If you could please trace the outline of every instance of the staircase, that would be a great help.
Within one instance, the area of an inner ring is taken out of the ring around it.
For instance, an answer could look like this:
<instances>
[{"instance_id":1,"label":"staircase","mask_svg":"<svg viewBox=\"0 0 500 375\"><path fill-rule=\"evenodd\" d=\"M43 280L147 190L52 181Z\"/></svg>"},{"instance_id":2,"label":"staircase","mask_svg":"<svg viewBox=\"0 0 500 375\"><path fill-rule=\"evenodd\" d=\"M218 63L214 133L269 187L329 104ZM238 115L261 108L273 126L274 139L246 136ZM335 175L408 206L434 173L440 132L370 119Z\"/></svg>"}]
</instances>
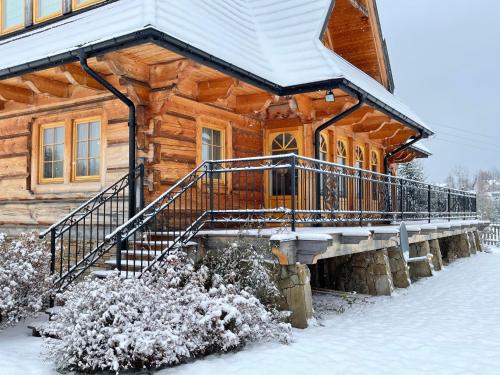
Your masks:
<instances>
[{"instance_id":1,"label":"staircase","mask_svg":"<svg viewBox=\"0 0 500 375\"><path fill-rule=\"evenodd\" d=\"M213 186L213 180L208 175L212 162L205 162L161 195L145 208L139 207L136 215L128 220L130 174L125 176L104 191L88 201L41 234L40 238L50 238L51 252L51 270L55 277L56 292L61 292L77 279L85 275L91 274L99 278L105 278L118 269L124 277L139 277L161 261L170 252L177 249L196 250L197 244L191 240L205 224L206 213L211 206L207 198L208 186ZM133 178L137 180L136 184L142 194L144 174L144 169L141 165L134 172ZM143 201L142 195L139 201Z\"/></svg>"}]
</instances>

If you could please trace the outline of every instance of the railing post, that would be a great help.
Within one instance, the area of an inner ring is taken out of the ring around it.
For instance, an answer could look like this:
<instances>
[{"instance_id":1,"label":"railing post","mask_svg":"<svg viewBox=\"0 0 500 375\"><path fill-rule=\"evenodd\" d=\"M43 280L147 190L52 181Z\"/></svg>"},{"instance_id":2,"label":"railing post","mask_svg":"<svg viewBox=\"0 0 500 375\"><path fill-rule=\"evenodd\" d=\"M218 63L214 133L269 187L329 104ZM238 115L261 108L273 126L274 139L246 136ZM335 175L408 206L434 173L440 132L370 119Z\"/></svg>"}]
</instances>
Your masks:
<instances>
[{"instance_id":1,"label":"railing post","mask_svg":"<svg viewBox=\"0 0 500 375\"><path fill-rule=\"evenodd\" d=\"M361 170L357 172L359 177L358 182L358 202L359 222L360 226L362 226L363 220L363 187L362 172Z\"/></svg>"},{"instance_id":2,"label":"railing post","mask_svg":"<svg viewBox=\"0 0 500 375\"><path fill-rule=\"evenodd\" d=\"M448 189L448 220L451 221L451 189Z\"/></svg>"},{"instance_id":3,"label":"railing post","mask_svg":"<svg viewBox=\"0 0 500 375\"><path fill-rule=\"evenodd\" d=\"M121 272L122 270L122 252L125 248L125 242L122 237L122 234L120 233L119 232L118 237L116 253L116 262L118 271Z\"/></svg>"},{"instance_id":4,"label":"railing post","mask_svg":"<svg viewBox=\"0 0 500 375\"><path fill-rule=\"evenodd\" d=\"M428 185L428 221L430 224L432 220L431 209L431 185Z\"/></svg>"},{"instance_id":5,"label":"railing post","mask_svg":"<svg viewBox=\"0 0 500 375\"><path fill-rule=\"evenodd\" d=\"M211 216L210 223L212 229L214 226L215 219L214 208L214 173L213 162L210 161L208 164L209 168L208 170L209 176L209 190L210 188L209 196L209 200L210 218Z\"/></svg>"},{"instance_id":6,"label":"railing post","mask_svg":"<svg viewBox=\"0 0 500 375\"><path fill-rule=\"evenodd\" d=\"M144 164L141 163L139 167L139 211L141 211L144 207L145 202L144 201L144 186L145 172L145 168Z\"/></svg>"},{"instance_id":7,"label":"railing post","mask_svg":"<svg viewBox=\"0 0 500 375\"><path fill-rule=\"evenodd\" d=\"M291 161L291 165L290 167L291 171L290 176L291 174L291 227L292 231L296 231L296 186L295 182L296 178L296 164L297 160L295 155L294 155L290 157Z\"/></svg>"},{"instance_id":8,"label":"railing post","mask_svg":"<svg viewBox=\"0 0 500 375\"><path fill-rule=\"evenodd\" d=\"M50 241L51 255L50 272L52 276L55 272L55 267L56 247L56 231L54 227L50 232L51 236Z\"/></svg>"},{"instance_id":9,"label":"railing post","mask_svg":"<svg viewBox=\"0 0 500 375\"><path fill-rule=\"evenodd\" d=\"M401 221L403 221L404 217L404 181L402 178L400 181L400 197L399 201L400 207Z\"/></svg>"}]
</instances>

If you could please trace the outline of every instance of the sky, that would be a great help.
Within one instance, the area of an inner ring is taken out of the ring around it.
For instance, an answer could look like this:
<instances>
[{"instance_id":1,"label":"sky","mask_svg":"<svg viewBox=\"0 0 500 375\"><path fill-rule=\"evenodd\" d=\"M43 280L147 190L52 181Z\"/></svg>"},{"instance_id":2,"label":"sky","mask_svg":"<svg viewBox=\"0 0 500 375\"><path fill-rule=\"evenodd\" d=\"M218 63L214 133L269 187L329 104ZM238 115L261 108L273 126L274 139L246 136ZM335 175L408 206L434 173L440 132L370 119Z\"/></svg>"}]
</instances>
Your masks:
<instances>
[{"instance_id":1,"label":"sky","mask_svg":"<svg viewBox=\"0 0 500 375\"><path fill-rule=\"evenodd\" d=\"M471 173L481 169L500 168L500 18L500 0L377 0L384 36L387 42L396 88L395 94L414 110L437 134L425 143L433 153L432 157L424 161L424 168L429 181L441 183L455 166L466 167Z\"/></svg>"}]
</instances>

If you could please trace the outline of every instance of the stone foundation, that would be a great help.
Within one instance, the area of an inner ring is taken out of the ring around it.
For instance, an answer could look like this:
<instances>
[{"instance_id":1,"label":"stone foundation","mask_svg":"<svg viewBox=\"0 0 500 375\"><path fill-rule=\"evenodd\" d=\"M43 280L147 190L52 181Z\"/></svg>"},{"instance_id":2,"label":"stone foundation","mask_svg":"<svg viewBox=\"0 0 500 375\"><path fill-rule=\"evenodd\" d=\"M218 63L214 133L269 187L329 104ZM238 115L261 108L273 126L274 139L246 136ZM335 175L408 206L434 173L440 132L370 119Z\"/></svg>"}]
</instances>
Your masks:
<instances>
[{"instance_id":1,"label":"stone foundation","mask_svg":"<svg viewBox=\"0 0 500 375\"><path fill-rule=\"evenodd\" d=\"M313 286L318 287L341 291L373 295L390 295L394 289L393 280L389 260L388 251L384 248L383 250L373 251L344 256L337 257L326 260L319 261L317 265L312 266L312 280Z\"/></svg>"},{"instance_id":2,"label":"stone foundation","mask_svg":"<svg viewBox=\"0 0 500 375\"><path fill-rule=\"evenodd\" d=\"M483 251L480 237L479 230L478 232L477 230L473 232L473 235L476 246L476 250L479 251Z\"/></svg>"},{"instance_id":3,"label":"stone foundation","mask_svg":"<svg viewBox=\"0 0 500 375\"><path fill-rule=\"evenodd\" d=\"M410 244L410 250L409 254L410 258L422 258L424 259L414 262L408 262L410 270L410 276L411 280L416 280L420 278L433 276L433 270L432 259L433 257L431 253L429 241L421 242Z\"/></svg>"},{"instance_id":4,"label":"stone foundation","mask_svg":"<svg viewBox=\"0 0 500 375\"><path fill-rule=\"evenodd\" d=\"M292 313L290 318L292 326L298 328L308 328L308 323L313 317L312 294L310 282L310 272L307 265L297 264L298 265L281 266L278 285L286 301L286 308Z\"/></svg>"},{"instance_id":5,"label":"stone foundation","mask_svg":"<svg viewBox=\"0 0 500 375\"><path fill-rule=\"evenodd\" d=\"M399 288L408 288L411 284L409 270L409 268L404 257L402 250L398 247L394 247L387 250L388 254L390 267L392 275L394 287Z\"/></svg>"},{"instance_id":6,"label":"stone foundation","mask_svg":"<svg viewBox=\"0 0 500 375\"><path fill-rule=\"evenodd\" d=\"M432 255L432 263L434 270L439 271L441 271L443 267L443 261L440 247L438 239L434 239L429 241L430 252Z\"/></svg>"}]
</instances>

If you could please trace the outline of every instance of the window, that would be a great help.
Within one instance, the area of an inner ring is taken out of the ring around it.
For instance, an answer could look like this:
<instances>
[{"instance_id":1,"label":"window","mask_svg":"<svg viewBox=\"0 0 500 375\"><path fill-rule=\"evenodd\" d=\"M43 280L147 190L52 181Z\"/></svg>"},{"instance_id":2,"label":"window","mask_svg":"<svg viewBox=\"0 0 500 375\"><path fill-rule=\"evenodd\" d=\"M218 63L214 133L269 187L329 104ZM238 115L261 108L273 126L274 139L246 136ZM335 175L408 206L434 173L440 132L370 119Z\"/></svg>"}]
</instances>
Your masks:
<instances>
[{"instance_id":1,"label":"window","mask_svg":"<svg viewBox=\"0 0 500 375\"><path fill-rule=\"evenodd\" d=\"M339 140L338 139L337 144L336 163L344 166L347 165L347 151L346 146L344 141Z\"/></svg>"},{"instance_id":2,"label":"window","mask_svg":"<svg viewBox=\"0 0 500 375\"><path fill-rule=\"evenodd\" d=\"M34 0L34 22L37 23L42 22L46 20L63 14L63 7L62 0Z\"/></svg>"},{"instance_id":3,"label":"window","mask_svg":"<svg viewBox=\"0 0 500 375\"><path fill-rule=\"evenodd\" d=\"M298 154L299 150L296 138L290 133L283 132L276 135L271 144L271 154L273 155ZM291 174L289 168L285 168L283 169L276 169L271 172L272 195L276 196L281 195L291 195L292 190L291 187ZM298 179L298 174L296 174L296 189L297 191Z\"/></svg>"},{"instance_id":4,"label":"window","mask_svg":"<svg viewBox=\"0 0 500 375\"><path fill-rule=\"evenodd\" d=\"M0 32L3 33L10 32L24 27L24 21L25 23L24 14L24 9L25 5L23 0L0 0Z\"/></svg>"},{"instance_id":5,"label":"window","mask_svg":"<svg viewBox=\"0 0 500 375\"><path fill-rule=\"evenodd\" d=\"M40 182L45 183L49 182L54 183L59 182L63 182L64 178L64 147L65 131L64 124L54 124L50 125L45 125L41 127L40 158Z\"/></svg>"},{"instance_id":6,"label":"window","mask_svg":"<svg viewBox=\"0 0 500 375\"><path fill-rule=\"evenodd\" d=\"M320 145L320 160L323 161L328 161L328 144L325 137L322 135L321 134Z\"/></svg>"},{"instance_id":7,"label":"window","mask_svg":"<svg viewBox=\"0 0 500 375\"><path fill-rule=\"evenodd\" d=\"M89 6L102 1L103 0L72 0L72 9L74 10L78 10L85 7Z\"/></svg>"},{"instance_id":8,"label":"window","mask_svg":"<svg viewBox=\"0 0 500 375\"><path fill-rule=\"evenodd\" d=\"M211 160L220 160L224 158L224 135L222 130L206 127L202 127L202 161Z\"/></svg>"},{"instance_id":9,"label":"window","mask_svg":"<svg viewBox=\"0 0 500 375\"><path fill-rule=\"evenodd\" d=\"M84 120L75 122L74 131L74 153L73 174L73 178L75 181L93 179L99 178L100 174L101 136L101 125L99 120Z\"/></svg>"},{"instance_id":10,"label":"window","mask_svg":"<svg viewBox=\"0 0 500 375\"><path fill-rule=\"evenodd\" d=\"M378 175L374 174L371 176L372 182L372 197L373 201L378 199L379 191L379 186L378 182L380 178L379 177ZM377 152L373 151L372 150L371 157L371 171L377 173L379 172L379 158Z\"/></svg>"},{"instance_id":11,"label":"window","mask_svg":"<svg viewBox=\"0 0 500 375\"><path fill-rule=\"evenodd\" d=\"M361 169L365 168L364 167L364 153L363 149L359 146L356 146L355 154L356 160L355 167Z\"/></svg>"}]
</instances>

